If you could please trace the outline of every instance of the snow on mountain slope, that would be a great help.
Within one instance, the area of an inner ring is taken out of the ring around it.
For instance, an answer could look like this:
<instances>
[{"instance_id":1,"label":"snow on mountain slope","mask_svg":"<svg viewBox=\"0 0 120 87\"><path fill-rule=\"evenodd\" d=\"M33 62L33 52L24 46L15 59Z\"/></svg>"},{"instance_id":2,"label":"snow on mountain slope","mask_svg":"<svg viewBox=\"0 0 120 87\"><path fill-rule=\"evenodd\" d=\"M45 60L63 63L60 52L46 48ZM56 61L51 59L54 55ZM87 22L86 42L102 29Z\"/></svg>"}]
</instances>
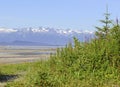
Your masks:
<instances>
[{"instance_id":1,"label":"snow on mountain slope","mask_svg":"<svg viewBox=\"0 0 120 87\"><path fill-rule=\"evenodd\" d=\"M92 33L90 34L94 33L94 32L86 30L82 31L84 30L81 31L79 30L65 29L61 29L47 28L41 27L37 28L33 28L29 27L31 28L14 28L16 29L12 28L14 29L6 28L0 28L0 33L7 33L20 32L30 32L37 33L48 32L49 34L49 32L61 34L68 34L79 33L77 34L86 33Z\"/></svg>"},{"instance_id":2,"label":"snow on mountain slope","mask_svg":"<svg viewBox=\"0 0 120 87\"><path fill-rule=\"evenodd\" d=\"M13 29L4 28L0 28L0 33L8 33L17 32L17 30Z\"/></svg>"},{"instance_id":3,"label":"snow on mountain slope","mask_svg":"<svg viewBox=\"0 0 120 87\"><path fill-rule=\"evenodd\" d=\"M83 31L78 30L66 29L60 29L48 28L41 27L37 28L12 28L14 29L6 28L0 28L0 44L2 43L3 46L4 44L4 42L9 45L9 44L18 45L18 44L20 45L20 43L18 43L19 42L21 42L23 46L24 44L29 45L29 44L23 42L30 42L34 45L42 45L40 44L45 45L63 45L67 44L67 43L72 41L74 35L76 37L81 41L85 41L86 38L89 39L93 38L94 34L94 32L88 31L87 30ZM15 42L17 41L17 43Z\"/></svg>"}]
</instances>

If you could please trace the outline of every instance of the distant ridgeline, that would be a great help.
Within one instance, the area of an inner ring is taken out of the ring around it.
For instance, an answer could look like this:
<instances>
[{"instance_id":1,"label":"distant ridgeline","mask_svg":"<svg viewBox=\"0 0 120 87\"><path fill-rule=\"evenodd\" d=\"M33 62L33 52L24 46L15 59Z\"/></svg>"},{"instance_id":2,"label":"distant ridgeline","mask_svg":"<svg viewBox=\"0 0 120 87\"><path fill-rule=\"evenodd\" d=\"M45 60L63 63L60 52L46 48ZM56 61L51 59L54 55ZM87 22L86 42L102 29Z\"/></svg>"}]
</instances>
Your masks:
<instances>
[{"instance_id":1,"label":"distant ridgeline","mask_svg":"<svg viewBox=\"0 0 120 87\"><path fill-rule=\"evenodd\" d=\"M31 46L29 45L39 46L43 46L58 45L65 45L69 42L73 42L73 37L77 37L81 42L88 41L92 38L94 38L94 32L89 31L85 30L85 31L76 30L66 29L67 30L63 29L59 29L49 28L40 27L38 28L17 28L19 29L15 28L11 29L7 28L0 28L0 45L27 45Z\"/></svg>"}]
</instances>

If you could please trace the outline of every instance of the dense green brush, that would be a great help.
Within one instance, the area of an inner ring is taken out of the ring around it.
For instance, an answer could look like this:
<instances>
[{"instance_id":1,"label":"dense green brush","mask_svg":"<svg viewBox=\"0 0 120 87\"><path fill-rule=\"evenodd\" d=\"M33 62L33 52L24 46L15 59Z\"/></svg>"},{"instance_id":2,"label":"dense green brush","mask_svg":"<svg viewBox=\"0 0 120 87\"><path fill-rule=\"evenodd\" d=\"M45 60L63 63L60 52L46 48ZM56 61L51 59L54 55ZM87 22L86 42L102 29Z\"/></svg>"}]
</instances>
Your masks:
<instances>
[{"instance_id":1,"label":"dense green brush","mask_svg":"<svg viewBox=\"0 0 120 87\"><path fill-rule=\"evenodd\" d=\"M47 61L42 61L28 64L14 65L1 66L1 74L8 73L8 74L13 73L24 72L22 71L26 72L26 73L23 78L13 82L9 82L6 87L119 87L120 85L120 36L120 26L118 23L113 25L108 19L108 15L106 12L105 18L107 18L103 21L101 22L105 24L102 29L97 27L97 29L99 29L96 33L96 35L95 39L91 40L92 41L81 42L76 38L74 38L74 42L73 44L69 43L66 47L57 49L57 51L56 55L51 55L50 59ZM7 70L11 69L10 68L12 69L8 72ZM109 24L110 27L108 27L108 22Z\"/></svg>"}]
</instances>

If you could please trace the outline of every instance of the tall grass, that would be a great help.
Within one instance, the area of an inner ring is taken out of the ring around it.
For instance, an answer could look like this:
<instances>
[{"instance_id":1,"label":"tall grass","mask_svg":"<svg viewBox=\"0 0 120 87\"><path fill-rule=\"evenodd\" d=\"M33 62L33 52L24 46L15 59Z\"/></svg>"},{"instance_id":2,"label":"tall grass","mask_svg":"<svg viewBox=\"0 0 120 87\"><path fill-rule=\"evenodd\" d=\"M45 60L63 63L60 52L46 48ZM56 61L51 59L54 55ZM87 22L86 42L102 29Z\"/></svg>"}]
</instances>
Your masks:
<instances>
[{"instance_id":1,"label":"tall grass","mask_svg":"<svg viewBox=\"0 0 120 87\"><path fill-rule=\"evenodd\" d=\"M83 43L79 42L75 37L74 39L74 46L73 46L70 44L69 44L64 48L59 48L57 51L56 55L51 55L51 56L50 60L46 61L36 62L38 63L33 63L31 67L29 67L29 71L27 71L27 75L24 78L24 80L19 81L12 83L8 83L7 87L13 87L11 86L20 87L105 87L120 86L120 70L119 66L120 62L120 58L119 54L118 54L120 50L115 50L118 49L119 44L115 43L117 42L109 38L110 39L109 41L98 39L93 40L90 42Z\"/></svg>"},{"instance_id":2,"label":"tall grass","mask_svg":"<svg viewBox=\"0 0 120 87\"><path fill-rule=\"evenodd\" d=\"M70 42L67 46L66 44L66 47L57 49L57 51L56 55L51 55L50 59L47 61L42 61L34 63L32 63L28 66L25 66L25 68L21 66L20 65L18 69L21 67L26 71L26 74L22 80L11 82L13 83L8 83L6 87L115 87L113 86L118 87L120 86L120 41L120 27L117 23L117 25L113 25L109 30L109 34L107 31L107 36L106 34L105 38L98 38L98 37L88 42L81 42L76 38L74 38L74 47Z\"/></svg>"}]
</instances>

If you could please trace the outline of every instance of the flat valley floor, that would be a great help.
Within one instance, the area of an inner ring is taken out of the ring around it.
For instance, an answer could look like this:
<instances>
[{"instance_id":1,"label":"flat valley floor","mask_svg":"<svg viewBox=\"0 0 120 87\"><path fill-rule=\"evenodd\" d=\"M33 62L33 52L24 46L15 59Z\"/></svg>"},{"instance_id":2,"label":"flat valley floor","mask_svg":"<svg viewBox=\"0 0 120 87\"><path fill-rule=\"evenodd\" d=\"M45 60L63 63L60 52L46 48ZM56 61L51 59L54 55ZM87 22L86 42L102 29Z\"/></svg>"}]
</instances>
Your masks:
<instances>
[{"instance_id":1,"label":"flat valley floor","mask_svg":"<svg viewBox=\"0 0 120 87\"><path fill-rule=\"evenodd\" d=\"M15 63L30 62L32 62L40 60L47 60L50 56L50 54L55 54L55 52L57 47L49 46L0 46L0 64L4 64Z\"/></svg>"}]
</instances>

